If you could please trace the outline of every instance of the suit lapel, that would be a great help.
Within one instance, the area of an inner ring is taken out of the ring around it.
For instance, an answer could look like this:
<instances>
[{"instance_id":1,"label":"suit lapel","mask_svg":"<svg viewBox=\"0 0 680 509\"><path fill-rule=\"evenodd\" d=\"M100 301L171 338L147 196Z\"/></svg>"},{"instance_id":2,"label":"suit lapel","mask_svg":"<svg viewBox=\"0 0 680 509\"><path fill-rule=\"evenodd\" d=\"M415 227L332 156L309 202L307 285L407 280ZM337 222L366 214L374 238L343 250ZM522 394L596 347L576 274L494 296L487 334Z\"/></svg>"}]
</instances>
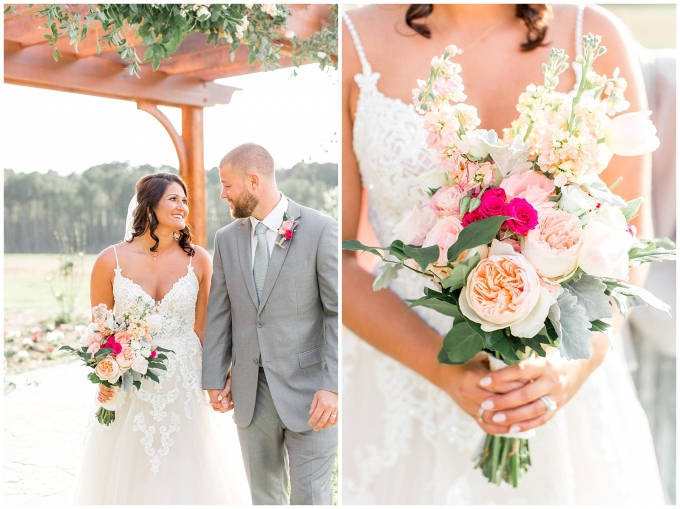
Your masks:
<instances>
[{"instance_id":1,"label":"suit lapel","mask_svg":"<svg viewBox=\"0 0 680 509\"><path fill-rule=\"evenodd\" d=\"M272 291L286 257L289 251L291 242L294 242L294 238L289 241L285 241L282 247L275 245L270 258L266 275L262 292L262 297L260 301L259 311L261 311L266 303ZM296 221L300 216L300 208L298 204L289 199L287 211L288 216ZM277 241L281 238L277 235Z\"/></svg>"},{"instance_id":2,"label":"suit lapel","mask_svg":"<svg viewBox=\"0 0 680 509\"><path fill-rule=\"evenodd\" d=\"M251 223L250 219L246 218L237 229L237 246L240 265L248 291L256 307L258 302L252 270Z\"/></svg>"}]
</instances>

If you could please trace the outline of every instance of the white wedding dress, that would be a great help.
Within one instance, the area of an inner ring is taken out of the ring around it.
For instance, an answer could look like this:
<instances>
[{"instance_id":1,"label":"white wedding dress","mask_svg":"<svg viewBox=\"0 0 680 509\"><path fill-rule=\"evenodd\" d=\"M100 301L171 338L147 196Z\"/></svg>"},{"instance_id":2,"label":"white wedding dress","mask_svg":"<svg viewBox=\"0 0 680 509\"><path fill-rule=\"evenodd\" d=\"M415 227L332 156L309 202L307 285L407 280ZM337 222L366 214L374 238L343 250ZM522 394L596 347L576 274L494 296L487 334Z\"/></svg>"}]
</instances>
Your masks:
<instances>
[{"instance_id":1,"label":"white wedding dress","mask_svg":"<svg viewBox=\"0 0 680 509\"><path fill-rule=\"evenodd\" d=\"M249 504L250 499L242 470L243 466L240 451L225 451L213 412L201 389L201 344L193 329L199 284L190 261L186 275L180 278L160 303L162 328L151 332L155 344L173 350L166 362L167 372L161 371L159 384L147 379L142 381L141 389L119 394L115 421L108 427L98 423L93 415L100 404L94 405L85 440L83 457L72 499L77 504L156 504L160 505L179 504ZM113 288L115 312L122 312L140 297L152 304L153 299L136 283L122 275L116 252L116 267Z\"/></svg>"},{"instance_id":2,"label":"white wedding dress","mask_svg":"<svg viewBox=\"0 0 680 509\"><path fill-rule=\"evenodd\" d=\"M521 479L519 488L490 484L472 462L485 435L474 419L461 410L450 397L410 369L373 348L346 328L343 333L343 373L342 488L343 504L630 504L656 505L664 502L649 426L640 405L621 348L617 344L600 367L586 381L572 400L530 439L532 467ZM423 121L411 105L384 95L376 88L380 75L372 71L351 20L344 16L362 64L362 73L354 77L360 89L353 129L354 150L368 198L368 218L380 245L387 246L394 239L393 228L413 206L423 205L424 196L415 178L435 167L425 144ZM402 299L415 299L422 296L423 278L408 271L402 271L389 288ZM451 319L420 306L414 311L443 336L451 328Z\"/></svg>"}]
</instances>

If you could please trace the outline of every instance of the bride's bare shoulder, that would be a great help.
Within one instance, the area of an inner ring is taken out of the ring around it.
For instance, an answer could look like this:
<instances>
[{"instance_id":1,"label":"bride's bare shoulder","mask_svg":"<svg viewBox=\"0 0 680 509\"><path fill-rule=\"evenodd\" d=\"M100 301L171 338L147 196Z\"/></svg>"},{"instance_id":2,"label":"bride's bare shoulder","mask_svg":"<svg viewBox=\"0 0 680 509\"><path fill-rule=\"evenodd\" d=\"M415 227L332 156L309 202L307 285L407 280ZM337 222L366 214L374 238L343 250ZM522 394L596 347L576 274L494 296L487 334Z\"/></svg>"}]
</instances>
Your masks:
<instances>
[{"instance_id":1,"label":"bride's bare shoulder","mask_svg":"<svg viewBox=\"0 0 680 509\"><path fill-rule=\"evenodd\" d=\"M408 5L400 5L376 4L354 9L347 12L355 27L362 44L368 53L372 48L381 46L385 41L397 36L402 25L405 27L405 15Z\"/></svg>"}]
</instances>

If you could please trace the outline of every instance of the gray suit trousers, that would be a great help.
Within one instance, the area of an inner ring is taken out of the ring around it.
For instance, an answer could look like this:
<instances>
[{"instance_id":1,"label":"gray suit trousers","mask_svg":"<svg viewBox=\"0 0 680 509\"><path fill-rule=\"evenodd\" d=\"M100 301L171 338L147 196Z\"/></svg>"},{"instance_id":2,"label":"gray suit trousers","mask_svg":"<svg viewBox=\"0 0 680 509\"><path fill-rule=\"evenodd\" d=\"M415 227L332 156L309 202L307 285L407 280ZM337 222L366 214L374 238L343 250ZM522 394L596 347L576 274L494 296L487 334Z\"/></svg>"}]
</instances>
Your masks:
<instances>
[{"instance_id":1,"label":"gray suit trousers","mask_svg":"<svg viewBox=\"0 0 680 509\"><path fill-rule=\"evenodd\" d=\"M287 505L286 491L288 482L287 470L289 470L291 487L290 505L328 505L332 504L331 484L330 480L338 441L337 427L323 429L317 432L310 430L302 432L290 431L282 422L276 410L263 369L260 368L254 413L251 423L245 427L237 426L239 438L252 497L253 505Z\"/></svg>"}]
</instances>

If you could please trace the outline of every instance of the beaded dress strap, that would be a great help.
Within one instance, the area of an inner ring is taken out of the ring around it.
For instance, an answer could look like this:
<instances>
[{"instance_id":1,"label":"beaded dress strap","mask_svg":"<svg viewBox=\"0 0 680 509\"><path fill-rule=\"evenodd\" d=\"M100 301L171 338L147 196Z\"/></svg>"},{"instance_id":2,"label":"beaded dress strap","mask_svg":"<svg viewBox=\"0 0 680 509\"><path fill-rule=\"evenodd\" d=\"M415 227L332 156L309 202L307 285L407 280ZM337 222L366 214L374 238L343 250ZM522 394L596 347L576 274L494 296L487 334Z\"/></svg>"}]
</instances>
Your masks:
<instances>
[{"instance_id":1,"label":"beaded dress strap","mask_svg":"<svg viewBox=\"0 0 680 509\"><path fill-rule=\"evenodd\" d=\"M117 251L115 245L110 246L113 248L115 256L117 268L116 266L116 269L119 270L122 268L119 265L119 259L118 261Z\"/></svg>"},{"instance_id":2,"label":"beaded dress strap","mask_svg":"<svg viewBox=\"0 0 680 509\"><path fill-rule=\"evenodd\" d=\"M583 23L585 4L579 4L577 7L577 12L575 32L575 45L576 57L579 57L583 55L583 43L582 39L583 35Z\"/></svg>"},{"instance_id":3,"label":"beaded dress strap","mask_svg":"<svg viewBox=\"0 0 680 509\"><path fill-rule=\"evenodd\" d=\"M351 36L353 41L362 66L362 71L365 76L370 76L372 73L372 69L366 57L364 49L352 20L346 12L343 12L342 16L346 24Z\"/></svg>"}]
</instances>

